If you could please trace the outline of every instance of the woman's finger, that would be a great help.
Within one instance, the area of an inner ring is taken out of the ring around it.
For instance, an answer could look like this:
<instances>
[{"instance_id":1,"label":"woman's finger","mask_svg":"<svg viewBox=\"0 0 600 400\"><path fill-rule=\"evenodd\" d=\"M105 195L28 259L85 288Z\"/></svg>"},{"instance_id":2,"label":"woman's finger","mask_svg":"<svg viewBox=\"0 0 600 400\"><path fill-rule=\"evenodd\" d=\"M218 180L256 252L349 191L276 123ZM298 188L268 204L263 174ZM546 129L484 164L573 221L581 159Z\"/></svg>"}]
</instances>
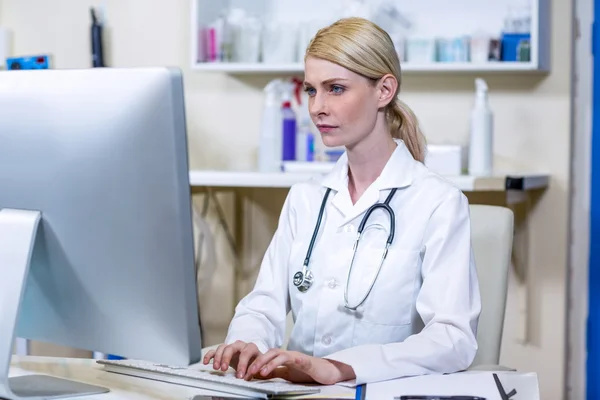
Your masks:
<instances>
[{"instance_id":1,"label":"woman's finger","mask_svg":"<svg viewBox=\"0 0 600 400\"><path fill-rule=\"evenodd\" d=\"M243 378L246 374L247 369L248 365L256 359L261 353L257 346L253 343L248 343L242 350L239 355L238 360L237 366L236 370L237 370L236 376L239 378Z\"/></svg>"},{"instance_id":2,"label":"woman's finger","mask_svg":"<svg viewBox=\"0 0 600 400\"><path fill-rule=\"evenodd\" d=\"M277 356L283 351L279 349L271 349L263 354L258 356L252 363L248 368L247 372L244 377L245 380L249 380L260 371L261 368L270 361Z\"/></svg>"},{"instance_id":3,"label":"woman's finger","mask_svg":"<svg viewBox=\"0 0 600 400\"><path fill-rule=\"evenodd\" d=\"M282 352L265 364L259 371L259 375L264 378L268 376L277 368L281 366L290 366L295 367L295 357L289 352Z\"/></svg>"},{"instance_id":4,"label":"woman's finger","mask_svg":"<svg viewBox=\"0 0 600 400\"><path fill-rule=\"evenodd\" d=\"M220 369L225 372L229 367L229 365L233 356L241 351L247 344L247 343L240 341L236 341L225 348L223 352L222 357L220 361Z\"/></svg>"},{"instance_id":5,"label":"woman's finger","mask_svg":"<svg viewBox=\"0 0 600 400\"><path fill-rule=\"evenodd\" d=\"M299 383L303 384L310 383L314 383L317 381L309 375L297 369L287 366L279 366L267 375L265 376L258 374L253 377L256 379L265 380L277 378L289 381L295 383Z\"/></svg>"},{"instance_id":6,"label":"woman's finger","mask_svg":"<svg viewBox=\"0 0 600 400\"><path fill-rule=\"evenodd\" d=\"M214 356L216 354L216 350L214 349L210 349L205 355L203 360L203 364L206 365L207 365Z\"/></svg>"},{"instance_id":7,"label":"woman's finger","mask_svg":"<svg viewBox=\"0 0 600 400\"><path fill-rule=\"evenodd\" d=\"M218 369L220 369L220 366L223 352L227 346L228 345L222 344L217 347L217 348L213 357L213 368L217 370Z\"/></svg>"}]
</instances>

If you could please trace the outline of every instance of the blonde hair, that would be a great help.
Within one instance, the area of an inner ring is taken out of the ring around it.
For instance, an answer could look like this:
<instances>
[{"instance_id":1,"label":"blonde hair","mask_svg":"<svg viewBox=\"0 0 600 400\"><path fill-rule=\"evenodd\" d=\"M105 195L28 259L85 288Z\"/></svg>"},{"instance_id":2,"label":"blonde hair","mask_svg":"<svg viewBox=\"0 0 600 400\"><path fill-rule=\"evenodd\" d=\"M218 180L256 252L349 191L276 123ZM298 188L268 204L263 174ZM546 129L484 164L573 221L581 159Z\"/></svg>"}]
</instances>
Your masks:
<instances>
[{"instance_id":1,"label":"blonde hair","mask_svg":"<svg viewBox=\"0 0 600 400\"><path fill-rule=\"evenodd\" d=\"M403 140L414 159L423 162L425 157L425 139L415 115L409 107L396 96L400 93L401 73L400 63L393 43L388 33L369 20L354 17L341 19L331 25L319 30L308 46L305 54L305 58L310 56L332 62L375 82L387 74L393 75L399 83L393 101L389 103L385 110L389 128L392 137Z\"/></svg>"}]
</instances>

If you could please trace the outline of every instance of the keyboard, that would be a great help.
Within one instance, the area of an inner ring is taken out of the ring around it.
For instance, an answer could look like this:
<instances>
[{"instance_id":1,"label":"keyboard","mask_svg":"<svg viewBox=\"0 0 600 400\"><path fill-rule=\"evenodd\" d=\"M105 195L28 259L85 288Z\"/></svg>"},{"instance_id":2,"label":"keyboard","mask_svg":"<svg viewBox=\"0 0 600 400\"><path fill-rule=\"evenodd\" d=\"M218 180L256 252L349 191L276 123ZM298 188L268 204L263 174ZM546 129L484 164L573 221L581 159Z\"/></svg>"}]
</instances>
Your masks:
<instances>
[{"instance_id":1,"label":"keyboard","mask_svg":"<svg viewBox=\"0 0 600 400\"><path fill-rule=\"evenodd\" d=\"M103 360L96 360L108 372L123 374L131 376L198 388L259 399L285 398L287 396L305 395L319 393L320 389L316 387L294 384L281 379L263 380L258 379L247 381L235 377L235 372L231 369L225 372L213 370L212 365L195 364L188 367L177 367L136 360Z\"/></svg>"}]
</instances>

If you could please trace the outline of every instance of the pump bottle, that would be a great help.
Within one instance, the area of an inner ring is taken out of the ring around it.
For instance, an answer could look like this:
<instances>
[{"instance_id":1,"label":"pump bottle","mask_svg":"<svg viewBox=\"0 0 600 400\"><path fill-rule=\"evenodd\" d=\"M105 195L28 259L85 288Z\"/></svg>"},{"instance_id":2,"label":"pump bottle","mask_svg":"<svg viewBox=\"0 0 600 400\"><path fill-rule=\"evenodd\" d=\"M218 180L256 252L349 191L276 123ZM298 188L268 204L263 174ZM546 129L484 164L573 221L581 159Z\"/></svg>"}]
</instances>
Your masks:
<instances>
[{"instance_id":1,"label":"pump bottle","mask_svg":"<svg viewBox=\"0 0 600 400\"><path fill-rule=\"evenodd\" d=\"M493 172L493 113L489 106L488 97L488 88L486 82L480 78L475 79L476 90L475 103L471 113L470 130L470 136L468 164L469 175L478 176L490 176Z\"/></svg>"},{"instance_id":2,"label":"pump bottle","mask_svg":"<svg viewBox=\"0 0 600 400\"><path fill-rule=\"evenodd\" d=\"M282 150L282 140L281 129L282 125L281 102L281 92L283 83L281 79L274 79L267 84L264 90L265 96L265 100L262 118L258 159L258 169L262 172L278 172L281 170Z\"/></svg>"},{"instance_id":3,"label":"pump bottle","mask_svg":"<svg viewBox=\"0 0 600 400\"><path fill-rule=\"evenodd\" d=\"M281 111L283 120L282 127L282 161L295 161L296 157L297 125L297 121L296 114L292 108L292 100L294 88L294 83L287 82L282 85L282 106Z\"/></svg>"}]
</instances>

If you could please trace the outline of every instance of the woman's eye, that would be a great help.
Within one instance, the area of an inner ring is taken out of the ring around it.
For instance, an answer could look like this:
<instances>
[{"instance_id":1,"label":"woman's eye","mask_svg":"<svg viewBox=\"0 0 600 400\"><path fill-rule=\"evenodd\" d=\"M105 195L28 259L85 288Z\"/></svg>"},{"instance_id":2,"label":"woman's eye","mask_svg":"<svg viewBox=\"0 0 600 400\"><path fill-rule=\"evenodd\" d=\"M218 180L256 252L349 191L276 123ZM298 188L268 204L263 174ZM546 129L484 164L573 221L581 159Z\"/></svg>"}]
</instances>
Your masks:
<instances>
[{"instance_id":1,"label":"woman's eye","mask_svg":"<svg viewBox=\"0 0 600 400\"><path fill-rule=\"evenodd\" d=\"M316 92L314 88L305 88L305 92L310 96L313 96Z\"/></svg>"},{"instance_id":2,"label":"woman's eye","mask_svg":"<svg viewBox=\"0 0 600 400\"><path fill-rule=\"evenodd\" d=\"M334 85L333 87L332 85L331 91L335 94L339 94L343 93L344 89L343 87Z\"/></svg>"}]
</instances>

